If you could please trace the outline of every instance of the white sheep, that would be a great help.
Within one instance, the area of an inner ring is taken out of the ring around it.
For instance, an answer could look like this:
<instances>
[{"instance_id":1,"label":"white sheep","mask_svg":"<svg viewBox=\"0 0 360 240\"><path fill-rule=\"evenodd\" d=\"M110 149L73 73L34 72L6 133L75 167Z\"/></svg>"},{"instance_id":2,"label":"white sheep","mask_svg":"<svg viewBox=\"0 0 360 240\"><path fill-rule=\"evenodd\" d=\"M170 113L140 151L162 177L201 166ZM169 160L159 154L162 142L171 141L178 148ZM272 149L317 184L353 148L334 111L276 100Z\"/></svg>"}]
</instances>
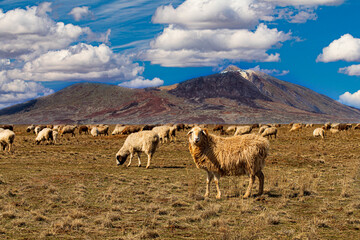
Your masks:
<instances>
[{"instance_id":1,"label":"white sheep","mask_svg":"<svg viewBox=\"0 0 360 240\"><path fill-rule=\"evenodd\" d=\"M176 142L176 136L177 126L175 125L171 126L170 127L169 133L170 139L170 143L171 141Z\"/></svg>"},{"instance_id":2,"label":"white sheep","mask_svg":"<svg viewBox=\"0 0 360 240\"><path fill-rule=\"evenodd\" d=\"M15 133L12 131L8 129L5 129L1 128L0 131L0 143L2 147L2 148L5 152L7 148L8 153L12 151L12 147L15 137Z\"/></svg>"},{"instance_id":3,"label":"white sheep","mask_svg":"<svg viewBox=\"0 0 360 240\"><path fill-rule=\"evenodd\" d=\"M26 130L26 132L33 132L34 134L35 126L33 123L32 125L28 126Z\"/></svg>"},{"instance_id":4,"label":"white sheep","mask_svg":"<svg viewBox=\"0 0 360 240\"><path fill-rule=\"evenodd\" d=\"M263 137L267 137L272 138L273 134L276 139L277 135L277 128L275 127L269 127L271 128L266 128L261 135Z\"/></svg>"},{"instance_id":5,"label":"white sheep","mask_svg":"<svg viewBox=\"0 0 360 240\"><path fill-rule=\"evenodd\" d=\"M121 133L122 131L123 130L124 130L126 126L122 124L120 125L121 124L117 124L115 127L115 128L112 133L112 135L117 135Z\"/></svg>"},{"instance_id":6,"label":"white sheep","mask_svg":"<svg viewBox=\"0 0 360 240\"><path fill-rule=\"evenodd\" d=\"M252 127L250 126L240 126L236 127L236 132L235 130L234 136L242 135L251 133L252 129Z\"/></svg>"},{"instance_id":7,"label":"white sheep","mask_svg":"<svg viewBox=\"0 0 360 240\"><path fill-rule=\"evenodd\" d=\"M265 129L270 128L270 126L268 125L262 125L259 130L259 134L262 134L263 133Z\"/></svg>"},{"instance_id":8,"label":"white sheep","mask_svg":"<svg viewBox=\"0 0 360 240\"><path fill-rule=\"evenodd\" d=\"M236 126L232 125L233 126L229 126L226 130L225 132L229 134L230 133L233 131L235 132L236 130Z\"/></svg>"},{"instance_id":9,"label":"white sheep","mask_svg":"<svg viewBox=\"0 0 360 240\"><path fill-rule=\"evenodd\" d=\"M99 136L100 135L108 135L109 126L107 125L101 124L97 126Z\"/></svg>"},{"instance_id":10,"label":"white sheep","mask_svg":"<svg viewBox=\"0 0 360 240\"><path fill-rule=\"evenodd\" d=\"M324 129L320 128L316 128L313 132L313 136L315 137L322 136L320 137L324 139L325 135L325 133Z\"/></svg>"},{"instance_id":11,"label":"white sheep","mask_svg":"<svg viewBox=\"0 0 360 240\"><path fill-rule=\"evenodd\" d=\"M260 196L263 192L264 182L264 176L262 170L265 164L265 159L268 153L269 146L269 142L267 139L257 135L249 134L225 138L210 134L206 130L199 127L195 127L188 132L189 140L189 150L197 167L197 168L204 169L207 173L207 183L205 197L209 197L209 190L212 179L214 179L217 190L217 194L216 198L220 199L221 195L219 184L220 176L238 176L246 174L250 175L250 181L246 192L243 197L246 198L250 196L253 184L255 180L256 175L259 179L259 189L258 193Z\"/></svg>"},{"instance_id":12,"label":"white sheep","mask_svg":"<svg viewBox=\"0 0 360 240\"><path fill-rule=\"evenodd\" d=\"M53 140L56 145L57 142L59 133L57 132L59 131L53 130L52 135L53 133Z\"/></svg>"},{"instance_id":13,"label":"white sheep","mask_svg":"<svg viewBox=\"0 0 360 240\"><path fill-rule=\"evenodd\" d=\"M170 128L169 126L157 126L152 129L153 132L157 133L161 142L162 143L167 142L169 138Z\"/></svg>"},{"instance_id":14,"label":"white sheep","mask_svg":"<svg viewBox=\"0 0 360 240\"><path fill-rule=\"evenodd\" d=\"M130 160L127 167L129 167L133 158L134 154L137 153L138 159L138 166L141 166L140 156L140 152L144 152L148 157L147 165L146 168L149 168L152 157L156 150L157 146L159 142L159 138L158 134L152 131L146 131L143 131L130 134L126 139L123 145L116 155L117 165L122 165L130 154Z\"/></svg>"},{"instance_id":15,"label":"white sheep","mask_svg":"<svg viewBox=\"0 0 360 240\"><path fill-rule=\"evenodd\" d=\"M91 130L91 132L90 132L93 137L97 137L99 135L99 131L97 127L93 127Z\"/></svg>"},{"instance_id":16,"label":"white sheep","mask_svg":"<svg viewBox=\"0 0 360 240\"><path fill-rule=\"evenodd\" d=\"M59 131L60 136L63 136L65 134L71 133L74 138L75 136L75 132L76 128L79 128L75 125L67 125L62 127L61 127Z\"/></svg>"},{"instance_id":17,"label":"white sheep","mask_svg":"<svg viewBox=\"0 0 360 240\"><path fill-rule=\"evenodd\" d=\"M53 130L49 128L45 128L41 130L37 136L35 140L35 143L38 144L42 142L47 141L50 143L53 141Z\"/></svg>"}]
</instances>

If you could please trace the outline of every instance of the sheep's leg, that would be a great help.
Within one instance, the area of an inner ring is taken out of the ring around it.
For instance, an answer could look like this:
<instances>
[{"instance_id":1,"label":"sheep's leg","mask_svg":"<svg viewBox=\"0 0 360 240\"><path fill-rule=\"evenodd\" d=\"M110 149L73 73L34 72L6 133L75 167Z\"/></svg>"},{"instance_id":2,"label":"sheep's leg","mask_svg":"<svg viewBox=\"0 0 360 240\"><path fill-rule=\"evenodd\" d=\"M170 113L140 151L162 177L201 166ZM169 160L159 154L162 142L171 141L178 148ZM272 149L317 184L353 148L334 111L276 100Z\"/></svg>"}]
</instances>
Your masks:
<instances>
[{"instance_id":1,"label":"sheep's leg","mask_svg":"<svg viewBox=\"0 0 360 240\"><path fill-rule=\"evenodd\" d=\"M207 180L206 191L204 197L209 197L209 194L210 184L214 176L212 172L207 172Z\"/></svg>"},{"instance_id":2,"label":"sheep's leg","mask_svg":"<svg viewBox=\"0 0 360 240\"><path fill-rule=\"evenodd\" d=\"M148 159L146 168L148 169L150 165L150 160L151 162L152 156L154 154L151 153L146 154L148 155Z\"/></svg>"},{"instance_id":3,"label":"sheep's leg","mask_svg":"<svg viewBox=\"0 0 360 240\"><path fill-rule=\"evenodd\" d=\"M129 162L127 166L128 168L131 164L133 157L133 153L130 153L130 154Z\"/></svg>"},{"instance_id":4,"label":"sheep's leg","mask_svg":"<svg viewBox=\"0 0 360 240\"><path fill-rule=\"evenodd\" d=\"M251 174L250 176L249 183L247 190L244 196L242 197L244 198L248 198L250 196L254 181L255 181L255 175Z\"/></svg>"},{"instance_id":5,"label":"sheep's leg","mask_svg":"<svg viewBox=\"0 0 360 240\"><path fill-rule=\"evenodd\" d=\"M257 178L258 176L259 182L259 187L258 194L259 196L263 194L264 182L264 173L263 175L262 171L258 171L256 174Z\"/></svg>"},{"instance_id":6,"label":"sheep's leg","mask_svg":"<svg viewBox=\"0 0 360 240\"><path fill-rule=\"evenodd\" d=\"M138 163L138 167L142 167L141 166L140 153L138 152L137 151Z\"/></svg>"},{"instance_id":7,"label":"sheep's leg","mask_svg":"<svg viewBox=\"0 0 360 240\"><path fill-rule=\"evenodd\" d=\"M217 190L217 194L216 199L220 199L221 198L221 194L219 185L220 175L218 173L214 173L214 181L216 185Z\"/></svg>"}]
</instances>

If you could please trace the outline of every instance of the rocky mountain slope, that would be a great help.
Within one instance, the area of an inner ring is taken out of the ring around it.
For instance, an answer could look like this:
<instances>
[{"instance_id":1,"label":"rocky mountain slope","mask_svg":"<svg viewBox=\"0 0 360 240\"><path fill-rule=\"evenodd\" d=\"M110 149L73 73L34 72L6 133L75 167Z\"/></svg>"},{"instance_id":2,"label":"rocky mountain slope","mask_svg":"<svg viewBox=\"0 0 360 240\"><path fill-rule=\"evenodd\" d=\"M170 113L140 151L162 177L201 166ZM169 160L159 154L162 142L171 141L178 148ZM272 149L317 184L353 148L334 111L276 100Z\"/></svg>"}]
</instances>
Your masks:
<instances>
[{"instance_id":1,"label":"rocky mountain slope","mask_svg":"<svg viewBox=\"0 0 360 240\"><path fill-rule=\"evenodd\" d=\"M76 84L48 96L32 100L28 102L0 110L0 123L9 123L122 123L129 124L152 123L174 123L178 122L193 123L260 123L275 122L280 123L295 122L324 122L328 121L345 122L360 122L360 110L346 106L328 97L301 86L280 80L261 72L239 69L233 66L217 74L191 79L175 85L157 88L139 89L130 89L112 85L89 83Z\"/></svg>"}]
</instances>

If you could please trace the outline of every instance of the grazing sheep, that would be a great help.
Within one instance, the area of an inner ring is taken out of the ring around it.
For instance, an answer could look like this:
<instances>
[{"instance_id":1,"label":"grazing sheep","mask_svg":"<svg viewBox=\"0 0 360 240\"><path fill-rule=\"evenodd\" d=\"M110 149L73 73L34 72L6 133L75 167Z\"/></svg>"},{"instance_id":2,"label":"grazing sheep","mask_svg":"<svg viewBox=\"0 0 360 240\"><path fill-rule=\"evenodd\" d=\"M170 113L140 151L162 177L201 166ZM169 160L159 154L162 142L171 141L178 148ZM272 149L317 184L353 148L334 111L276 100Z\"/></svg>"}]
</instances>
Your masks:
<instances>
[{"instance_id":1,"label":"grazing sheep","mask_svg":"<svg viewBox=\"0 0 360 240\"><path fill-rule=\"evenodd\" d=\"M154 128L151 130L158 134L159 138L161 142L162 143L163 143L167 142L169 138L170 128L169 126L159 126Z\"/></svg>"},{"instance_id":2,"label":"grazing sheep","mask_svg":"<svg viewBox=\"0 0 360 240\"><path fill-rule=\"evenodd\" d=\"M12 125L2 125L1 128L6 129L13 131L14 130L14 126Z\"/></svg>"},{"instance_id":3,"label":"grazing sheep","mask_svg":"<svg viewBox=\"0 0 360 240\"><path fill-rule=\"evenodd\" d=\"M314 126L314 124L307 124L306 123L305 128L310 128Z\"/></svg>"},{"instance_id":4,"label":"grazing sheep","mask_svg":"<svg viewBox=\"0 0 360 240\"><path fill-rule=\"evenodd\" d=\"M254 124L253 123L251 127L254 129L255 128L259 128L260 127L258 123Z\"/></svg>"},{"instance_id":5,"label":"grazing sheep","mask_svg":"<svg viewBox=\"0 0 360 240\"><path fill-rule=\"evenodd\" d=\"M112 135L117 135L121 133L122 131L123 130L124 130L126 126L122 124L118 124L114 127L116 128L112 131Z\"/></svg>"},{"instance_id":6,"label":"grazing sheep","mask_svg":"<svg viewBox=\"0 0 360 240\"><path fill-rule=\"evenodd\" d=\"M35 143L38 144L41 142L48 141L50 143L54 140L53 137L53 130L49 128L45 128L41 130L37 136L35 140Z\"/></svg>"},{"instance_id":7,"label":"grazing sheep","mask_svg":"<svg viewBox=\"0 0 360 240\"><path fill-rule=\"evenodd\" d=\"M34 132L35 128L35 125L33 124L27 127L26 132L31 132L36 133Z\"/></svg>"},{"instance_id":8,"label":"grazing sheep","mask_svg":"<svg viewBox=\"0 0 360 240\"><path fill-rule=\"evenodd\" d=\"M243 197L246 198L250 196L253 184L256 176L258 177L260 182L258 195L263 194L264 178L262 170L264 166L269 147L269 142L267 139L257 135L250 134L225 138L210 134L206 130L199 127L195 127L188 132L189 140L189 150L197 167L197 168L204 169L207 173L207 183L205 197L209 197L209 192L210 184L213 178L215 182L217 190L217 194L216 198L219 199L221 196L219 185L220 176L238 176L246 174L250 175L250 181L246 192Z\"/></svg>"},{"instance_id":9,"label":"grazing sheep","mask_svg":"<svg viewBox=\"0 0 360 240\"><path fill-rule=\"evenodd\" d=\"M99 131L97 127L93 127L91 130L91 132L90 132L93 137L97 137L99 135Z\"/></svg>"},{"instance_id":10,"label":"grazing sheep","mask_svg":"<svg viewBox=\"0 0 360 240\"><path fill-rule=\"evenodd\" d=\"M336 134L340 132L339 131L338 129L331 128L330 131L332 134Z\"/></svg>"},{"instance_id":11,"label":"grazing sheep","mask_svg":"<svg viewBox=\"0 0 360 240\"><path fill-rule=\"evenodd\" d=\"M224 126L223 128L223 125L216 125L213 129L213 131L219 131L223 130Z\"/></svg>"},{"instance_id":12,"label":"grazing sheep","mask_svg":"<svg viewBox=\"0 0 360 240\"><path fill-rule=\"evenodd\" d=\"M171 141L176 142L176 132L177 128L176 125L172 125L174 126L171 126L169 131L170 143Z\"/></svg>"},{"instance_id":13,"label":"grazing sheep","mask_svg":"<svg viewBox=\"0 0 360 240\"><path fill-rule=\"evenodd\" d=\"M39 125L35 127L34 132L37 136L38 135L40 131L44 129L45 128L47 127L43 125Z\"/></svg>"},{"instance_id":14,"label":"grazing sheep","mask_svg":"<svg viewBox=\"0 0 360 240\"><path fill-rule=\"evenodd\" d=\"M70 134L70 132L72 136L75 137L75 131L77 127L76 125L67 125L63 127L59 130L60 137L61 136L63 136L65 134Z\"/></svg>"},{"instance_id":15,"label":"grazing sheep","mask_svg":"<svg viewBox=\"0 0 360 240\"><path fill-rule=\"evenodd\" d=\"M181 123L177 124L176 123L177 131L184 130L185 128L185 124Z\"/></svg>"},{"instance_id":16,"label":"grazing sheep","mask_svg":"<svg viewBox=\"0 0 360 240\"><path fill-rule=\"evenodd\" d=\"M259 130L259 134L262 134L263 133L265 129L270 128L270 126L268 125L262 125Z\"/></svg>"},{"instance_id":17,"label":"grazing sheep","mask_svg":"<svg viewBox=\"0 0 360 240\"><path fill-rule=\"evenodd\" d=\"M0 143L2 147L3 151L6 151L6 148L8 152L11 152L12 150L12 146L15 138L15 134L12 130L6 129L1 128L0 131Z\"/></svg>"},{"instance_id":18,"label":"grazing sheep","mask_svg":"<svg viewBox=\"0 0 360 240\"><path fill-rule=\"evenodd\" d=\"M59 130L64 126L62 125L54 125L52 129L57 131L61 131Z\"/></svg>"},{"instance_id":19,"label":"grazing sheep","mask_svg":"<svg viewBox=\"0 0 360 240\"><path fill-rule=\"evenodd\" d=\"M58 135L59 135L58 131L54 130L53 129L52 135L53 133L53 138L54 144L56 144L58 139Z\"/></svg>"},{"instance_id":20,"label":"grazing sheep","mask_svg":"<svg viewBox=\"0 0 360 240\"><path fill-rule=\"evenodd\" d=\"M79 133L80 136L82 133L89 134L89 128L87 126L83 125L81 127L80 125L78 131Z\"/></svg>"},{"instance_id":21,"label":"grazing sheep","mask_svg":"<svg viewBox=\"0 0 360 240\"><path fill-rule=\"evenodd\" d=\"M126 167L129 167L133 158L134 154L136 153L138 157L138 166L141 166L140 156L140 152L144 152L148 157L146 168L149 168L152 157L156 150L157 146L159 142L159 138L158 134L153 131L144 131L133 133L128 136L123 145L116 155L117 165L122 165L130 154L130 161Z\"/></svg>"},{"instance_id":22,"label":"grazing sheep","mask_svg":"<svg viewBox=\"0 0 360 240\"><path fill-rule=\"evenodd\" d=\"M289 132L298 131L301 129L302 129L302 124L300 123L297 123L293 124L290 130L289 131Z\"/></svg>"},{"instance_id":23,"label":"grazing sheep","mask_svg":"<svg viewBox=\"0 0 360 240\"><path fill-rule=\"evenodd\" d=\"M252 129L252 127L250 126L238 126L236 129L235 134L234 132L234 136L242 135L251 133Z\"/></svg>"},{"instance_id":24,"label":"grazing sheep","mask_svg":"<svg viewBox=\"0 0 360 240\"><path fill-rule=\"evenodd\" d=\"M125 127L121 133L123 135L131 134L132 133L138 132L142 129L138 126L128 126L126 127Z\"/></svg>"},{"instance_id":25,"label":"grazing sheep","mask_svg":"<svg viewBox=\"0 0 360 240\"><path fill-rule=\"evenodd\" d=\"M360 123L359 123L355 125L354 129L360 129Z\"/></svg>"},{"instance_id":26,"label":"grazing sheep","mask_svg":"<svg viewBox=\"0 0 360 240\"><path fill-rule=\"evenodd\" d=\"M323 128L316 128L313 132L313 136L316 137L321 136L321 137L323 140L325 136L325 132Z\"/></svg>"},{"instance_id":27,"label":"grazing sheep","mask_svg":"<svg viewBox=\"0 0 360 240\"><path fill-rule=\"evenodd\" d=\"M273 134L276 139L277 135L277 128L275 127L269 127L271 128L266 128L261 135L263 137L273 138L272 137Z\"/></svg>"},{"instance_id":28,"label":"grazing sheep","mask_svg":"<svg viewBox=\"0 0 360 240\"><path fill-rule=\"evenodd\" d=\"M97 125L98 133L99 135L103 135L108 136L108 134L109 126L107 125L99 125L98 127Z\"/></svg>"},{"instance_id":29,"label":"grazing sheep","mask_svg":"<svg viewBox=\"0 0 360 240\"><path fill-rule=\"evenodd\" d=\"M236 126L232 125L233 126L229 126L226 130L226 133L230 134L233 130L235 133L236 129Z\"/></svg>"},{"instance_id":30,"label":"grazing sheep","mask_svg":"<svg viewBox=\"0 0 360 240\"><path fill-rule=\"evenodd\" d=\"M142 131L147 130L151 130L157 125L146 125L142 127L141 130Z\"/></svg>"},{"instance_id":31,"label":"grazing sheep","mask_svg":"<svg viewBox=\"0 0 360 240\"><path fill-rule=\"evenodd\" d=\"M322 128L325 130L329 130L331 128L331 124L332 123L328 122L327 123L326 122Z\"/></svg>"}]
</instances>

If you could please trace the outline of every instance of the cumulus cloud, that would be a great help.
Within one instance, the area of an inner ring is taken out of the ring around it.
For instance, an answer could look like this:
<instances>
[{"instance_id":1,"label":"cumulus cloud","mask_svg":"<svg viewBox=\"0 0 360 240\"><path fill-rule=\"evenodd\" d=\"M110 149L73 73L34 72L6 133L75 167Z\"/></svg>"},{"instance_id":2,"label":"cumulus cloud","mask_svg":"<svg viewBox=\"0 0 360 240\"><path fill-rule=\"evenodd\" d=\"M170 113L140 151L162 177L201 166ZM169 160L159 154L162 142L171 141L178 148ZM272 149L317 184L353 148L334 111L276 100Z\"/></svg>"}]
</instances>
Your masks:
<instances>
[{"instance_id":1,"label":"cumulus cloud","mask_svg":"<svg viewBox=\"0 0 360 240\"><path fill-rule=\"evenodd\" d=\"M352 65L347 67L341 68L339 69L339 73L341 73L346 74L352 76L360 76L360 65Z\"/></svg>"},{"instance_id":2,"label":"cumulus cloud","mask_svg":"<svg viewBox=\"0 0 360 240\"><path fill-rule=\"evenodd\" d=\"M22 69L16 69L7 71L7 76L13 79L17 79L40 81L60 81L83 80L121 81L131 79L135 77L143 72L143 68L136 63L134 63L127 57L119 54L113 53L111 49L104 44L98 46L94 46L83 43L79 43L66 49L55 51L50 51L41 55L33 60L26 63Z\"/></svg>"},{"instance_id":3,"label":"cumulus cloud","mask_svg":"<svg viewBox=\"0 0 360 240\"><path fill-rule=\"evenodd\" d=\"M322 52L317 58L316 62L332 62L341 60L346 61L360 61L360 40L359 38L355 38L351 35L349 34L345 34L338 39L333 41L329 46L324 48Z\"/></svg>"},{"instance_id":4,"label":"cumulus cloud","mask_svg":"<svg viewBox=\"0 0 360 240\"><path fill-rule=\"evenodd\" d=\"M119 86L131 88L143 88L152 87L156 87L160 86L164 84L164 81L157 77L152 79L153 80L145 79L144 77L140 76L135 79L130 81L127 81L119 84Z\"/></svg>"},{"instance_id":5,"label":"cumulus cloud","mask_svg":"<svg viewBox=\"0 0 360 240\"><path fill-rule=\"evenodd\" d=\"M152 20L155 23L170 24L174 24L182 26L185 26L190 29L211 29L226 28L230 29L253 28L258 24L260 19L265 19L270 18L273 8L271 5L265 5L255 0L214 0L210 1L206 0L187 0L175 9L172 5L163 6L158 8L155 13Z\"/></svg>"},{"instance_id":6,"label":"cumulus cloud","mask_svg":"<svg viewBox=\"0 0 360 240\"><path fill-rule=\"evenodd\" d=\"M233 29L209 29L193 30L178 28L172 25L165 29L161 35L151 42L151 49L147 51L146 58L155 64L159 64L163 66L216 66L224 59L252 61L261 61L266 62L275 61L279 61L279 53L269 54L266 51L281 44L280 43L291 39L291 33L285 33L276 29L270 29L264 24L260 24L255 31L251 31L244 29L235 30Z\"/></svg>"},{"instance_id":7,"label":"cumulus cloud","mask_svg":"<svg viewBox=\"0 0 360 240\"><path fill-rule=\"evenodd\" d=\"M338 101L344 104L355 107L360 108L360 90L358 90L358 91L352 94L350 92L346 92L343 94L339 96L339 100Z\"/></svg>"},{"instance_id":8,"label":"cumulus cloud","mask_svg":"<svg viewBox=\"0 0 360 240\"><path fill-rule=\"evenodd\" d=\"M328 6L339 5L343 3L345 1L343 0L266 0L264 1L284 6L297 6L304 5L309 6L328 5Z\"/></svg>"},{"instance_id":9,"label":"cumulus cloud","mask_svg":"<svg viewBox=\"0 0 360 240\"><path fill-rule=\"evenodd\" d=\"M75 20L78 21L79 21L84 18L88 17L92 15L91 10L90 12L89 7L85 6L81 7L76 7L71 10L69 14L70 15L72 15Z\"/></svg>"},{"instance_id":10,"label":"cumulus cloud","mask_svg":"<svg viewBox=\"0 0 360 240\"><path fill-rule=\"evenodd\" d=\"M38 97L48 95L54 92L52 89L46 88L41 84L33 81L25 81L18 79L12 80L7 78L5 71L0 71L0 107L5 107L13 104L18 103Z\"/></svg>"},{"instance_id":11,"label":"cumulus cloud","mask_svg":"<svg viewBox=\"0 0 360 240\"><path fill-rule=\"evenodd\" d=\"M287 70L281 70L283 71L276 69L261 69L259 65L255 66L254 68L250 68L249 70L258 71L271 75L279 76L283 76L289 73L291 71Z\"/></svg>"}]
</instances>

